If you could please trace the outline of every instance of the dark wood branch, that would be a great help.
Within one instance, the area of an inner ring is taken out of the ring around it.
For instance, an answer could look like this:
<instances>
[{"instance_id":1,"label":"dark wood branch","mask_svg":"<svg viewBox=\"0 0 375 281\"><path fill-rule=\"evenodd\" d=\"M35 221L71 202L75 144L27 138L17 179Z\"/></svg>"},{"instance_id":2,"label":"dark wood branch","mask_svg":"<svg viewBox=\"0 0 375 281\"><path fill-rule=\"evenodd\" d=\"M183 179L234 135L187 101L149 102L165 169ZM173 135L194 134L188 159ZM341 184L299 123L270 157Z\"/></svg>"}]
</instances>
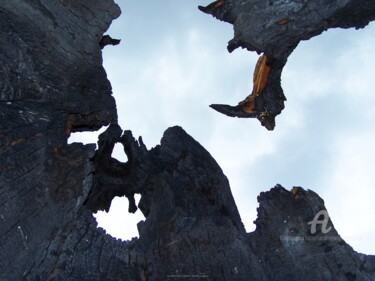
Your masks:
<instances>
[{"instance_id":1,"label":"dark wood branch","mask_svg":"<svg viewBox=\"0 0 375 281\"><path fill-rule=\"evenodd\" d=\"M247 115L242 106L210 105L216 110L231 117L258 118L267 129L273 130L276 116L280 114L284 107L285 98L280 83L281 72L286 63L289 56L302 40L307 40L331 28L362 28L375 19L375 2L371 0L354 0L342 1L320 0L293 0L289 1L269 0L224 0L215 2L205 7L199 7L201 11L212 15L220 20L232 23L234 27L234 37L228 44L228 51L231 52L240 47L244 48L250 51L255 51L259 54L263 53L274 61L268 83L261 95L255 97L255 112Z\"/></svg>"}]
</instances>

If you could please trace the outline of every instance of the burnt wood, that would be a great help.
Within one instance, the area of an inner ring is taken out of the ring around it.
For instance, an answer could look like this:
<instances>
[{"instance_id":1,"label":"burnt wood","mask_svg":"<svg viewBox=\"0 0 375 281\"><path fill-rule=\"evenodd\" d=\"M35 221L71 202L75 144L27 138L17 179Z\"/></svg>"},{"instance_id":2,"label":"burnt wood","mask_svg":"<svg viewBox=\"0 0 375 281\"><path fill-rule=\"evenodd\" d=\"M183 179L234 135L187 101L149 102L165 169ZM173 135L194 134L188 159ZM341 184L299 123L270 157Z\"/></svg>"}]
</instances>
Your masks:
<instances>
[{"instance_id":1,"label":"burnt wood","mask_svg":"<svg viewBox=\"0 0 375 281\"><path fill-rule=\"evenodd\" d=\"M31 281L58 280L81 281L108 280L253 280L258 281L375 280L375 257L357 253L341 239L330 220L313 231L312 224L317 213L326 210L323 200L314 192L297 187L289 191L279 185L258 196L259 206L255 232L246 233L231 192L228 180L216 162L206 150L180 127L173 127L166 130L159 146L148 150L141 140L135 140L130 131L123 131L117 123L117 112L110 85L103 68L100 43L111 22L120 15L120 8L111 0L94 1L90 0L15 0L0 2L0 269L0 281L27 280ZM113 238L98 226L92 212L108 209L114 196L126 196L129 200L129 212L140 209L147 218L138 224L140 237L127 242ZM104 125L110 125L99 138L98 145L66 144L71 132L94 130ZM238 8L225 10L220 15L228 21L235 21L241 0L212 5L213 8L232 6ZM123 164L110 156L116 143L122 143L129 160ZM366 14L357 17L355 12L352 19L361 27L366 23ZM316 11L334 10L335 5L324 6L322 0L322 6L316 6ZM281 7L285 1L273 1L272 7ZM134 194L141 194L139 205L135 203ZM335 23L345 28L343 17ZM244 5L243 10L247 13L251 5ZM251 42L244 41L246 46L250 46Z\"/></svg>"},{"instance_id":2,"label":"burnt wood","mask_svg":"<svg viewBox=\"0 0 375 281\"><path fill-rule=\"evenodd\" d=\"M331 28L363 28L371 21L375 20L375 1L370 0L241 0L219 0L205 7L199 6L200 10L220 20L233 24L234 32L234 38L228 42L228 51L231 52L240 47L252 51L265 54L270 59L271 70L267 85L261 94L255 98L255 112L246 114L238 105L234 106L215 104L210 106L219 112L231 117L248 118L256 118L269 130L273 130L275 126L275 117L281 113L284 108L285 95L281 86L281 74L289 56L302 40L308 40Z\"/></svg>"}]
</instances>

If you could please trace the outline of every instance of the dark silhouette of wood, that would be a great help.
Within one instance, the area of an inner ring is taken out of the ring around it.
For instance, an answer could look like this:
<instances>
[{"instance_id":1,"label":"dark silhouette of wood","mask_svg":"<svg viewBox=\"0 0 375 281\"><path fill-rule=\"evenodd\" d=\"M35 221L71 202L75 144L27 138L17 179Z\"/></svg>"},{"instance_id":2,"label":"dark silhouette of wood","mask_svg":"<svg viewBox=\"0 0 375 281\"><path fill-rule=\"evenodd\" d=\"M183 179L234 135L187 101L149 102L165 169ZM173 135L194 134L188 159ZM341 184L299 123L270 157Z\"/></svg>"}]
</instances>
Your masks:
<instances>
[{"instance_id":1,"label":"dark silhouette of wood","mask_svg":"<svg viewBox=\"0 0 375 281\"><path fill-rule=\"evenodd\" d=\"M110 36L108 35L104 35L101 40L100 39L99 45L101 48L102 50L105 46L110 45L111 45L115 46L119 44L121 40L119 39L114 39Z\"/></svg>"},{"instance_id":2,"label":"dark silhouette of wood","mask_svg":"<svg viewBox=\"0 0 375 281\"><path fill-rule=\"evenodd\" d=\"M29 280L78 280L257 280L261 281L326 280L375 280L375 257L357 253L342 240L329 219L323 200L313 192L297 187L289 191L279 185L258 197L259 205L256 232L246 233L232 196L228 181L221 169L209 153L180 127L168 128L158 146L148 151L141 139L135 140L130 131L123 131L117 124L116 107L102 63L100 40L112 21L121 13L112 0L88 1L27 0L23 1L4 1L0 3L0 259L0 281ZM114 196L126 196L130 203L129 211L141 210L147 219L138 224L140 238L129 241L117 240L98 227L92 213L101 210L108 210ZM97 129L104 125L111 125L99 138L97 150L94 145L66 144L71 132ZM121 143L128 157L127 163L121 163L110 157L115 143ZM241 2L221 1L210 7L216 9ZM231 10L222 10L222 16L231 19ZM134 198L135 193L141 194L141 200L137 206ZM322 210L326 221L316 217Z\"/></svg>"},{"instance_id":3,"label":"dark silhouette of wood","mask_svg":"<svg viewBox=\"0 0 375 281\"><path fill-rule=\"evenodd\" d=\"M273 130L275 126L275 118L284 108L285 97L281 85L281 74L289 56L302 40L307 40L331 28L363 28L371 21L375 19L375 0L348 0L344 1L320 0L292 0L288 1L280 0L219 0L205 7L199 7L201 11L212 15L220 20L233 24L234 30L234 37L228 44L228 51L231 52L240 47L244 48L250 51L255 51L259 54L263 53L268 57L271 68L267 85L260 95L255 97L255 110L250 112L246 110L248 97L236 106L217 104L210 105L212 108L230 117L251 118L256 118L269 130Z\"/></svg>"}]
</instances>

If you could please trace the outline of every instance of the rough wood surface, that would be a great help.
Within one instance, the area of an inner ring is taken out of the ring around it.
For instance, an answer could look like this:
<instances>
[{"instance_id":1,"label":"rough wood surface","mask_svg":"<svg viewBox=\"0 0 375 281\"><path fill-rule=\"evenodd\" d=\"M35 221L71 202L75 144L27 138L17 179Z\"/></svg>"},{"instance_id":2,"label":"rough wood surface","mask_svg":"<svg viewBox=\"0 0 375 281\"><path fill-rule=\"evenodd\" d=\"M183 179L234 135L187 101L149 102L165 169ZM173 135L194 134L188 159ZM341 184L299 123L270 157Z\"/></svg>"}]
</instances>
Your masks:
<instances>
[{"instance_id":1,"label":"rough wood surface","mask_svg":"<svg viewBox=\"0 0 375 281\"><path fill-rule=\"evenodd\" d=\"M375 257L357 253L341 239L330 220L312 233L311 223L318 212L326 210L323 201L316 193L298 188L288 191L279 185L260 196L256 232L246 233L232 196L227 178L210 154L180 127L168 128L163 137L160 145L148 151L142 141L133 139L130 131L123 131L117 124L116 109L109 82L102 66L101 45L103 34L120 12L112 0L15 0L0 2L0 277L0 281L35 280L88 280L257 280L262 281L375 280ZM108 209L114 196L128 196L131 212L139 208L147 219L138 224L140 237L131 241L116 240L98 227L91 212ZM66 144L70 132L95 129L107 124L111 124L99 139L99 149L92 145ZM110 157L115 143L122 143L129 160L124 164ZM134 193L142 194L138 207L134 201ZM331 229L328 233L323 233L325 228Z\"/></svg>"},{"instance_id":2,"label":"rough wood surface","mask_svg":"<svg viewBox=\"0 0 375 281\"><path fill-rule=\"evenodd\" d=\"M255 0L219 0L205 7L200 7L201 11L212 15L220 20L233 24L234 30L234 37L228 44L228 51L232 52L239 47L245 48L250 51L255 51L259 54L263 53L268 57L271 69L267 86L262 93L255 98L255 112L246 112L241 104L234 106L213 103L212 108L230 117L251 118L256 118L269 130L273 130L275 126L275 118L284 108L285 97L281 85L281 74L289 56L298 45L301 40L307 40L331 28L362 28L375 19L375 1L371 0Z\"/></svg>"}]
</instances>

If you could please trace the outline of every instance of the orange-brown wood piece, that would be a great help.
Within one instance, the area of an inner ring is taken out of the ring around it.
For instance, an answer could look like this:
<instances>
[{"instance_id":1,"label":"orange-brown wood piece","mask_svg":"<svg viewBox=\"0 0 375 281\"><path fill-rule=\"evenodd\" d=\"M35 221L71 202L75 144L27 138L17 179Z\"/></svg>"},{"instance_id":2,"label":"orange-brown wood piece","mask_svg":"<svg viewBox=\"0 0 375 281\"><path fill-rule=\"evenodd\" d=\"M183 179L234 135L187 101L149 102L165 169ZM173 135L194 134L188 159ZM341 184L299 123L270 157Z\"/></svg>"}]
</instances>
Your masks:
<instances>
[{"instance_id":1,"label":"orange-brown wood piece","mask_svg":"<svg viewBox=\"0 0 375 281\"><path fill-rule=\"evenodd\" d=\"M253 82L253 90L252 94L256 96L258 96L262 93L265 88L267 84L271 67L267 64L267 59L266 55L262 55L258 60L254 73Z\"/></svg>"},{"instance_id":2,"label":"orange-brown wood piece","mask_svg":"<svg viewBox=\"0 0 375 281\"><path fill-rule=\"evenodd\" d=\"M284 25L290 22L289 21L289 20L285 18L286 19L282 19L277 22L278 25Z\"/></svg>"},{"instance_id":3,"label":"orange-brown wood piece","mask_svg":"<svg viewBox=\"0 0 375 281\"><path fill-rule=\"evenodd\" d=\"M263 55L259 57L259 58L254 71L253 82L253 89L251 95L248 96L244 101L240 102L240 104L243 110L248 113L253 113L255 110L255 98L261 94L265 88L268 82L269 74L270 74L271 66L267 64L267 56Z\"/></svg>"},{"instance_id":4,"label":"orange-brown wood piece","mask_svg":"<svg viewBox=\"0 0 375 281\"><path fill-rule=\"evenodd\" d=\"M217 1L217 2L214 7L216 8L220 7L224 5L224 1Z\"/></svg>"}]
</instances>

